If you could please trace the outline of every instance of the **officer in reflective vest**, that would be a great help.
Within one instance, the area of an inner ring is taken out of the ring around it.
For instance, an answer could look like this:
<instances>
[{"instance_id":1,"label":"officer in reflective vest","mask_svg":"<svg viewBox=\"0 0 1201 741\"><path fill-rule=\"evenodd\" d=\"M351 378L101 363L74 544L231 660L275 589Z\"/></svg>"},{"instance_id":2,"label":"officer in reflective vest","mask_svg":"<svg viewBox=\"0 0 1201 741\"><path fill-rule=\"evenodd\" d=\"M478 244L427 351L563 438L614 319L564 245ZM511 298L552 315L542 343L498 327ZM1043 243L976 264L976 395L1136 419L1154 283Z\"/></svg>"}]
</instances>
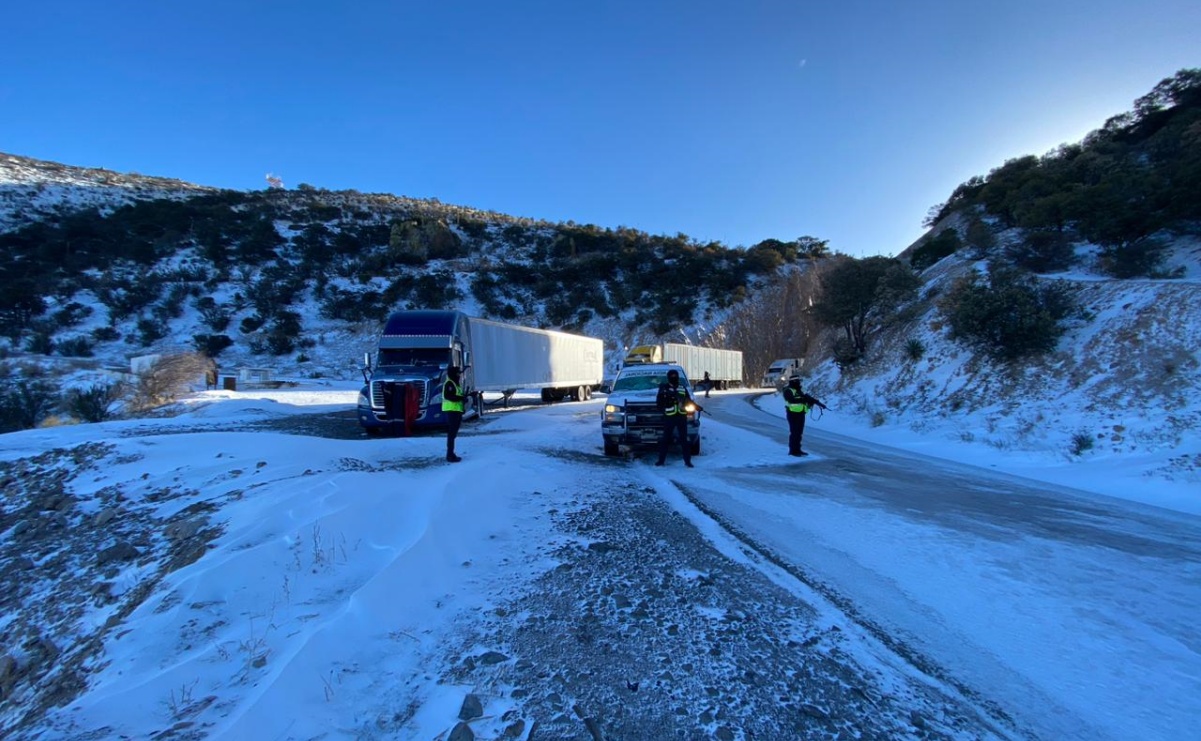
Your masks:
<instances>
[{"instance_id":1,"label":"officer in reflective vest","mask_svg":"<svg viewBox=\"0 0 1201 741\"><path fill-rule=\"evenodd\" d=\"M801 447L807 412L815 406L825 410L826 406L816 398L802 391L800 378L794 375L783 390L783 394L789 428L789 444L788 456L803 456L808 455Z\"/></svg>"},{"instance_id":2,"label":"officer in reflective vest","mask_svg":"<svg viewBox=\"0 0 1201 741\"><path fill-rule=\"evenodd\" d=\"M446 458L448 462L458 462L462 460L455 452L455 442L465 409L465 397L460 383L461 369L455 366L447 368L447 379L443 386L442 393L442 409L447 419L447 453Z\"/></svg>"},{"instance_id":3,"label":"officer in reflective vest","mask_svg":"<svg viewBox=\"0 0 1201 741\"><path fill-rule=\"evenodd\" d=\"M686 387L680 385L679 372L673 369L667 372L667 381L659 386L657 398L657 406L665 415L662 434L659 444L659 456L656 466L665 465L667 451L671 444L673 435L678 435L681 446L686 467L693 467L691 460L691 449L688 441L687 426L688 406L692 406L698 414L702 409L691 397Z\"/></svg>"}]
</instances>

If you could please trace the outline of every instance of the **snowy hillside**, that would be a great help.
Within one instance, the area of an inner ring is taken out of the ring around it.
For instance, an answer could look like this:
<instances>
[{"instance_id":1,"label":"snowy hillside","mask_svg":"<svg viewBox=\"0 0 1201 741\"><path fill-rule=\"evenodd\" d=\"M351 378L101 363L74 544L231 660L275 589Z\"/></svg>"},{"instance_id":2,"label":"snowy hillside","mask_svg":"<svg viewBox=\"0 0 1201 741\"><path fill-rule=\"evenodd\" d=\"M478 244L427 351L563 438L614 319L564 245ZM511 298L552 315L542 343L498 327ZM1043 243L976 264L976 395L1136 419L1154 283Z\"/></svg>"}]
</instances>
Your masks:
<instances>
[{"instance_id":1,"label":"snowy hillside","mask_svg":"<svg viewBox=\"0 0 1201 741\"><path fill-rule=\"evenodd\" d=\"M86 208L111 210L138 200L187 197L217 190L173 179L120 173L98 168L69 167L57 163L17 156L0 152L0 231L16 228L24 224Z\"/></svg>"},{"instance_id":2,"label":"snowy hillside","mask_svg":"<svg viewBox=\"0 0 1201 741\"><path fill-rule=\"evenodd\" d=\"M1078 247L1079 267L1072 272L1039 276L1042 281L1063 280L1076 287L1085 316L1072 322L1052 354L1009 364L992 361L952 341L937 301L957 278L987 266L964 251L946 257L926 270L917 317L880 333L863 363L843 373L828 359L813 368L809 389L843 413L855 415L884 434L902 430L929 438L931 445L986 446L1034 461L1057 460L1127 466L1149 477L1201 483L1201 275L1201 240L1176 240L1168 265L1181 270L1181 279L1110 279L1095 271L1088 245ZM915 339L925 351L917 359L910 357L908 350Z\"/></svg>"},{"instance_id":3,"label":"snowy hillside","mask_svg":"<svg viewBox=\"0 0 1201 741\"><path fill-rule=\"evenodd\" d=\"M830 330L806 360L807 387L841 415L874 427L881 435L895 429L920 434L940 445L986 446L1039 460L1123 462L1149 476L1201 482L1201 371L1196 351L1201 342L1201 242L1176 240L1168 266L1180 268L1182 278L1114 280L1095 269L1091 247L1081 244L1075 272L1041 276L1041 280L1066 280L1078 286L1086 317L1075 321L1052 353L1034 360L999 365L951 341L937 302L957 278L985 265L961 250L926 269L914 319L879 332L861 364L841 372L829 358ZM724 321L736 306L716 304L717 291L701 292L690 322L677 324L670 333L655 333L648 324L661 313L636 302L607 315L583 306L622 292L642 267L655 268L648 255L628 268L610 269L595 252L569 256L561 281L576 275L579 284L558 283L549 301L536 290L550 270L547 253L565 244L555 225L400 197L300 190L267 193L286 260L212 272L200 245L182 244L151 271L169 288L177 275L208 274L205 289L217 306L229 307L227 333L237 340L216 359L224 373L243 367L268 368L275 378L356 380L364 353L371 350L387 308L363 312L363 320L330 319L322 306L333 290L350 297L387 296L394 285L386 272L366 281L343 262L326 267L322 300L315 285L286 298L303 331L297 348L281 355L262 351L264 327L247 333L244 323L272 301L274 284L292 279L278 265L304 263L303 245L313 229L296 222L309 209L325 209L343 215L329 224L329 230L350 229L347 213L385 227L390 219L407 218L421 234L461 246L406 271L414 288L406 302L417 307L430 287L471 315L496 317L497 308L512 312L509 321L560 328L547 318L553 313L571 318L573 330L605 339L608 365L615 365L622 348L648 339L697 342L722 334ZM118 318L88 289L68 295L46 295L51 314L81 304L79 323L56 331L54 343L107 331L118 339L96 343L91 358L7 349L8 359L58 379L63 386L83 386L105 372L128 369L131 357L193 350L194 336L215 331L195 300L181 295L166 334L148 341L144 334L148 317L167 316L167 301ZM5 156L0 157L0 192L5 198L0 225L34 214L41 218L85 204L113 206L133 200L208 193L211 189L166 179L127 176ZM748 281L748 298L771 286L772 273ZM137 269L112 272L129 287L143 279ZM764 368L747 367L746 376L751 385ZM924 350L915 359L908 348L915 339ZM772 313L796 316L795 307L783 307ZM481 276L492 289L480 291Z\"/></svg>"}]
</instances>

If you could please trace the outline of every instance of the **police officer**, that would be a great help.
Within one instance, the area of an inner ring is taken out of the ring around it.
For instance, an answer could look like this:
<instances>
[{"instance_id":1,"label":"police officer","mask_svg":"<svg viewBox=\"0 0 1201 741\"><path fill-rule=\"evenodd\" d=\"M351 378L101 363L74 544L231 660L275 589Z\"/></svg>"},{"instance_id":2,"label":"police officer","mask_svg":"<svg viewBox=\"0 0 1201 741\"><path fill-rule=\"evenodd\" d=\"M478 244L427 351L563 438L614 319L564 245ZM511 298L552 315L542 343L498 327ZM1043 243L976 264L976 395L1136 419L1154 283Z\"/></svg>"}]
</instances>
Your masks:
<instances>
[{"instance_id":1,"label":"police officer","mask_svg":"<svg viewBox=\"0 0 1201 741\"><path fill-rule=\"evenodd\" d=\"M447 419L447 449L446 461L451 462L458 462L462 460L455 452L455 442L465 409L465 399L463 388L460 384L461 370L458 366L451 366L446 371L447 379L443 386L442 393L442 410Z\"/></svg>"},{"instance_id":2,"label":"police officer","mask_svg":"<svg viewBox=\"0 0 1201 741\"><path fill-rule=\"evenodd\" d=\"M672 368L667 374L667 381L659 386L657 398L657 407L666 415L659 444L659 458L655 465L664 466L668 449L671 444L673 435L678 435L686 467L693 467L687 432L687 405L692 405L698 413L703 410L692 398L687 389L680 385L679 372Z\"/></svg>"},{"instance_id":3,"label":"police officer","mask_svg":"<svg viewBox=\"0 0 1201 741\"><path fill-rule=\"evenodd\" d=\"M815 406L825 410L826 406L816 398L802 391L800 378L794 374L783 391L783 395L789 427L789 456L804 456L809 455L801 447L807 412Z\"/></svg>"}]
</instances>

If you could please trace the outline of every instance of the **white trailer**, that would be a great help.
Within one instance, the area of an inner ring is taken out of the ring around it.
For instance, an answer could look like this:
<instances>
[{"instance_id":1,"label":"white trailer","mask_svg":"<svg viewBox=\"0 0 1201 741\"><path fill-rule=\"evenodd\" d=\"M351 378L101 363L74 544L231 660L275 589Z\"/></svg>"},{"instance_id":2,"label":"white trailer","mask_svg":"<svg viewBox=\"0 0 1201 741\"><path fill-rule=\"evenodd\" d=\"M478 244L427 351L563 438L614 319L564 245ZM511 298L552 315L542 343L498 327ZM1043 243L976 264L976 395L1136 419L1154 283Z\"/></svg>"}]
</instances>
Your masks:
<instances>
[{"instance_id":1,"label":"white trailer","mask_svg":"<svg viewBox=\"0 0 1201 741\"><path fill-rule=\"evenodd\" d=\"M693 384L700 384L707 372L714 389L724 389L741 386L743 382L743 360L742 351L703 347L673 343L663 343L662 348L662 358L664 362L676 363L682 367Z\"/></svg>"},{"instance_id":2,"label":"white trailer","mask_svg":"<svg viewBox=\"0 0 1201 741\"><path fill-rule=\"evenodd\" d=\"M484 391L499 392L507 397L518 389L540 389L543 401L557 401L568 397L584 401L603 382L603 343L600 339L473 318L457 310L410 310L391 313L380 336L374 362L369 352L364 359L364 381L357 407L359 422L371 434L403 429L407 435L411 428L446 424L448 419L442 408L442 392L450 366L462 367L460 384L467 399L464 410L469 416L481 412Z\"/></svg>"},{"instance_id":3,"label":"white trailer","mask_svg":"<svg viewBox=\"0 0 1201 741\"><path fill-rule=\"evenodd\" d=\"M508 393L518 389L541 389L544 402L569 397L579 400L587 399L602 382L604 342L600 339L551 330L545 330L506 324L478 318L470 318L471 356L469 362L474 372L474 390Z\"/></svg>"}]
</instances>

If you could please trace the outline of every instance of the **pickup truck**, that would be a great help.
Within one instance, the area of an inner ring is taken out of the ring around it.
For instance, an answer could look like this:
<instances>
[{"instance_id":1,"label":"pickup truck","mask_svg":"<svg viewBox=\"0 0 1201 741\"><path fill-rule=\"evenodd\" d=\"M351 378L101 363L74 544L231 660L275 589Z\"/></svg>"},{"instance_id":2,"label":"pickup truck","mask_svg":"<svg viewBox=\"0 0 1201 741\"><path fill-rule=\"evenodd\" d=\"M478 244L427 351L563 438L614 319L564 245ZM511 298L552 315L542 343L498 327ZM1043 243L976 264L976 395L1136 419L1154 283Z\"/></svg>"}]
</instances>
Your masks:
<instances>
[{"instance_id":1,"label":"pickup truck","mask_svg":"<svg viewBox=\"0 0 1201 741\"><path fill-rule=\"evenodd\" d=\"M670 363L628 365L617 376L602 412L601 428L606 456L616 456L622 452L622 447L629 449L657 446L661 436L665 415L657 408L656 399L659 386L666 382L668 370L677 370L682 386L695 393L682 366ZM700 412L695 410L688 413L687 434L691 455L700 455Z\"/></svg>"}]
</instances>

